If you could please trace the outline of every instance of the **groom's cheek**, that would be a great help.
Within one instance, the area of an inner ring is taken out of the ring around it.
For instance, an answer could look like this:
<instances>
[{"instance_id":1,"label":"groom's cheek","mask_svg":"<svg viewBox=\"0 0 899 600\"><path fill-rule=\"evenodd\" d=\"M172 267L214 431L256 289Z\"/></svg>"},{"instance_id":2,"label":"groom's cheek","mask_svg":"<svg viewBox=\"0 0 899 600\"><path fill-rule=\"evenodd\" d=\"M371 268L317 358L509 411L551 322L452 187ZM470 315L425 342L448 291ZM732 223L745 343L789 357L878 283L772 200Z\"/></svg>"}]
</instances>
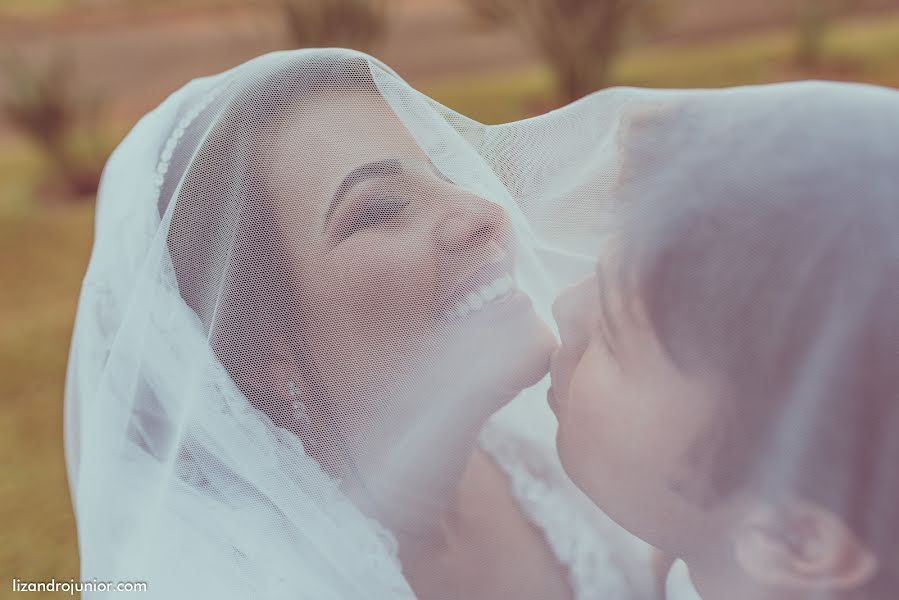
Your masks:
<instances>
[{"instance_id":1,"label":"groom's cheek","mask_svg":"<svg viewBox=\"0 0 899 600\"><path fill-rule=\"evenodd\" d=\"M557 438L557 447L560 460L567 475L578 488L595 503L600 503L602 461L601 457L597 456L593 444L589 441L592 436L583 423L579 423L573 414L560 421L559 430Z\"/></svg>"},{"instance_id":2,"label":"groom's cheek","mask_svg":"<svg viewBox=\"0 0 899 600\"><path fill-rule=\"evenodd\" d=\"M560 459L570 478L586 492L594 473L592 466L596 463L591 458L599 446L595 442L594 436L598 433L590 430L592 418L587 410L585 415L584 408L576 402L577 398L569 396L565 406L558 418L559 424L557 434L557 447Z\"/></svg>"},{"instance_id":3,"label":"groom's cheek","mask_svg":"<svg viewBox=\"0 0 899 600\"><path fill-rule=\"evenodd\" d=\"M568 421L567 416L559 419L559 424L556 443L560 460L567 474L571 480L580 487L581 481L581 466L578 460L579 454L572 449L578 445L574 439L576 432L572 432Z\"/></svg>"}]
</instances>

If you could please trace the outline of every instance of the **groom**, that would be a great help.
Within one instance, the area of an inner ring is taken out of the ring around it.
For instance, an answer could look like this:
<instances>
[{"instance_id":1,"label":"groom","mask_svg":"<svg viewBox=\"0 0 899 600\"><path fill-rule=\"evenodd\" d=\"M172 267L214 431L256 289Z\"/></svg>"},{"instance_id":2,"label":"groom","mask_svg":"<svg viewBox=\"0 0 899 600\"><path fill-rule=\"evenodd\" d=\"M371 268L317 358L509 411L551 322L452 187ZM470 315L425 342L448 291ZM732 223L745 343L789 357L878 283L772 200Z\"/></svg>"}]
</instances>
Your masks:
<instances>
[{"instance_id":1,"label":"groom","mask_svg":"<svg viewBox=\"0 0 899 600\"><path fill-rule=\"evenodd\" d=\"M707 96L670 115L626 130L621 143L628 179L619 181L616 198L629 208L593 276L566 291L553 305L563 344L553 356L548 400L559 420L557 447L568 476L610 517L669 556L682 558L690 574L683 591L669 578L669 598L700 597L704 600L886 600L899 598L899 237L898 179L893 168L899 158L895 145L880 144L879 122L898 124L899 96L890 112L878 93L846 86L820 89L798 84L753 91L747 102L738 93ZM754 141L733 151L703 145L702 140L717 140L715 115L724 114L731 138ZM784 120L774 129L769 120L776 107ZM848 113L867 116L849 127Z\"/></svg>"}]
</instances>

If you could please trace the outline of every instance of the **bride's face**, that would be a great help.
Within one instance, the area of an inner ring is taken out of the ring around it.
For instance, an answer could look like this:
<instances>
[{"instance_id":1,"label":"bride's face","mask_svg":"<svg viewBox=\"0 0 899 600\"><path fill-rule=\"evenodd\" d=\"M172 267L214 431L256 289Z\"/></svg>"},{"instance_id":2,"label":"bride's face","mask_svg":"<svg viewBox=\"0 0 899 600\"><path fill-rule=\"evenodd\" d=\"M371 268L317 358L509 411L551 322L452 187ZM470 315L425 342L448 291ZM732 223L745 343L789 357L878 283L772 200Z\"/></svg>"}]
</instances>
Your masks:
<instances>
[{"instance_id":1,"label":"bride's face","mask_svg":"<svg viewBox=\"0 0 899 600\"><path fill-rule=\"evenodd\" d=\"M522 389L544 376L555 339L533 310L530 299L514 286L516 252L514 236L503 208L459 188L435 168L382 99L361 93L325 94L290 120L277 141L275 163L270 176L270 187L279 191L278 216L280 235L286 240L295 281L284 283L297 289L296 321L302 333L300 344L311 369L299 377L315 377L325 396L327 418L361 461L379 464L401 444L406 454L439 452L438 439L476 432L483 420Z\"/></svg>"}]
</instances>

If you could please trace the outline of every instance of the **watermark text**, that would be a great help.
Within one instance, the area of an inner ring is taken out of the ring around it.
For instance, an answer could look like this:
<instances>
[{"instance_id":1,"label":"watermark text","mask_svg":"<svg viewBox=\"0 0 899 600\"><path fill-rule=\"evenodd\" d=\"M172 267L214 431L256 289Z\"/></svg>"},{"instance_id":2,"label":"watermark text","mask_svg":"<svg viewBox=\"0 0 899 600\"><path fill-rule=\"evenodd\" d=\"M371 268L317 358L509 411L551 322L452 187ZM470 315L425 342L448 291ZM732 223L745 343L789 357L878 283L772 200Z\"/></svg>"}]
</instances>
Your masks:
<instances>
[{"instance_id":1,"label":"watermark text","mask_svg":"<svg viewBox=\"0 0 899 600\"><path fill-rule=\"evenodd\" d=\"M129 581L120 581L116 582L99 580L95 578L90 580L78 581L73 579L65 580L58 580L54 578L46 581L24 581L13 577L12 582L12 591L17 592L58 592L72 595L83 592L143 592L148 590L147 582Z\"/></svg>"}]
</instances>

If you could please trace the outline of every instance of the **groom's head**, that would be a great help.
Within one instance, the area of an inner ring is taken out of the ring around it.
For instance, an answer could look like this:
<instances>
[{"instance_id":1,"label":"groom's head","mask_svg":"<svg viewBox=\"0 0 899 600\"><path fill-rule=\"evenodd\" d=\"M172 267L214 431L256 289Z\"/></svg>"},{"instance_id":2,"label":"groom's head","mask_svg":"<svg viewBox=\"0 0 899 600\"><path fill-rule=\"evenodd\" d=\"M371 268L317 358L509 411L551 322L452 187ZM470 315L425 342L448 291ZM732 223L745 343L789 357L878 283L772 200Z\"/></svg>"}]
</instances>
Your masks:
<instances>
[{"instance_id":1,"label":"groom's head","mask_svg":"<svg viewBox=\"0 0 899 600\"><path fill-rule=\"evenodd\" d=\"M899 586L899 516L899 252L898 151L891 141L899 135L899 98L894 92L817 83L710 93L627 120L621 129L622 175L617 197L622 207L621 231L602 254L597 275L561 297L555 308L564 344L553 365L561 457L572 478L615 520L658 547L686 558L700 592L711 598L894 597Z\"/></svg>"}]
</instances>

